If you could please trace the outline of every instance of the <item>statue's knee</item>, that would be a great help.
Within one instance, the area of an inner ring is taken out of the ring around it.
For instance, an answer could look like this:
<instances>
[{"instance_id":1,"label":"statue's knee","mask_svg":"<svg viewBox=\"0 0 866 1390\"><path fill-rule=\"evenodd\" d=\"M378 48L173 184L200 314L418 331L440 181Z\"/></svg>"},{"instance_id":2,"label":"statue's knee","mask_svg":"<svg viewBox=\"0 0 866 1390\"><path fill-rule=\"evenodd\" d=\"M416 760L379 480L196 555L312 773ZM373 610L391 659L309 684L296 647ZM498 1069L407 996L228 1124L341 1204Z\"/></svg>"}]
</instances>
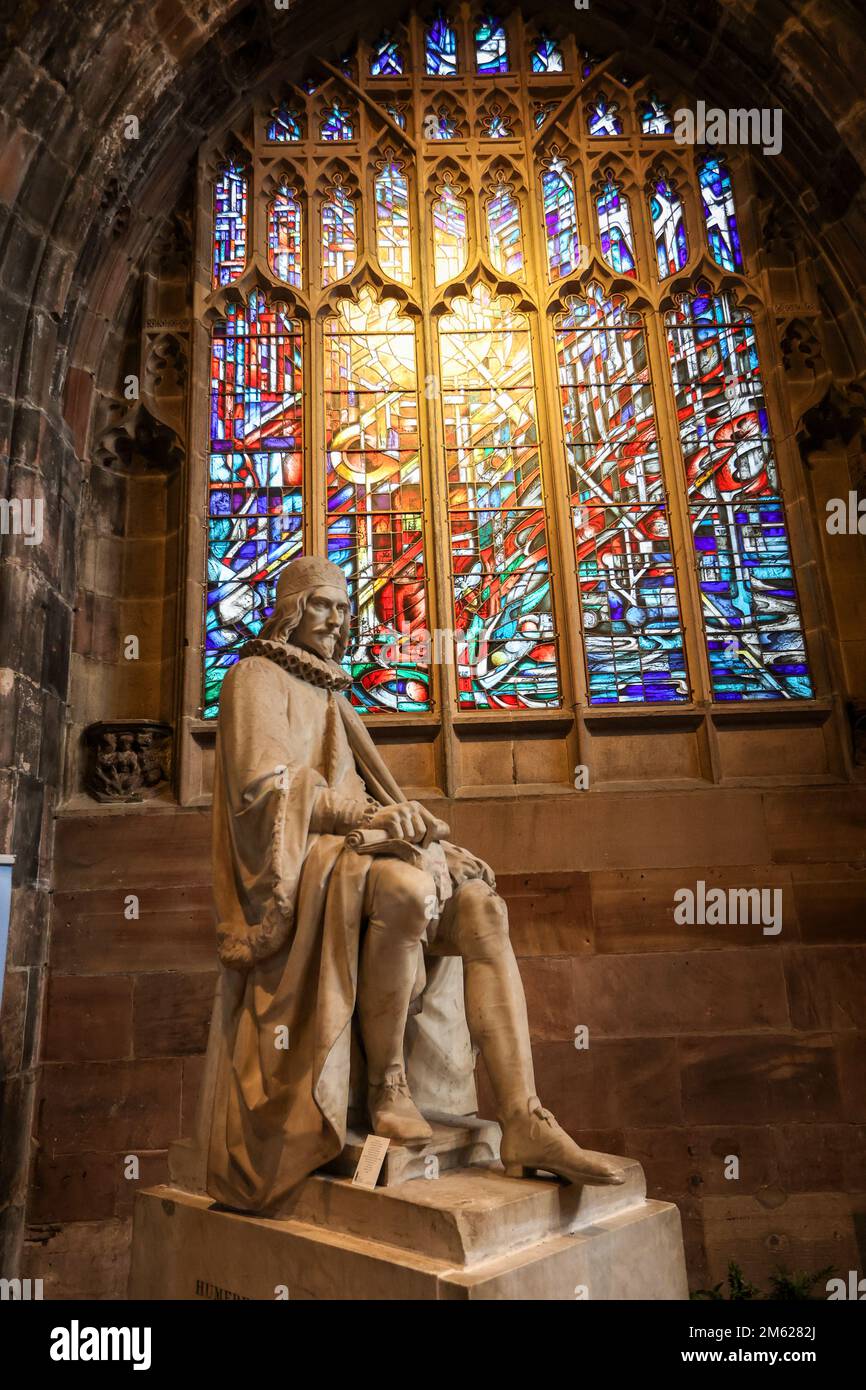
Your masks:
<instances>
[{"instance_id":1,"label":"statue's knee","mask_svg":"<svg viewBox=\"0 0 866 1390\"><path fill-rule=\"evenodd\" d=\"M436 896L435 884L429 875L400 860L378 860L371 871L376 874L370 915L376 926L419 939L435 910Z\"/></svg>"},{"instance_id":2,"label":"statue's knee","mask_svg":"<svg viewBox=\"0 0 866 1390\"><path fill-rule=\"evenodd\" d=\"M510 948L507 908L501 897L483 881L477 880L463 885L458 891L457 913L458 931L458 944L463 955L467 958L476 958L495 955Z\"/></svg>"}]
</instances>

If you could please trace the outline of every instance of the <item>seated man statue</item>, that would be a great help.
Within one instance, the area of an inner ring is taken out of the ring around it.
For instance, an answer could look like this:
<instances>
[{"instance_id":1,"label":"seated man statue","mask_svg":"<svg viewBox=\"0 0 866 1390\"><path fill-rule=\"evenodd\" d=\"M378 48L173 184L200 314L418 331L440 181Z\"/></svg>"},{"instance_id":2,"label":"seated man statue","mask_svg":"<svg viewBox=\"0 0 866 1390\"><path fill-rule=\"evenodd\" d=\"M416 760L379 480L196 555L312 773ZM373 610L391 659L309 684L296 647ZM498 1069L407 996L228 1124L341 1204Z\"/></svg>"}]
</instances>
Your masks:
<instances>
[{"instance_id":1,"label":"seated man statue","mask_svg":"<svg viewBox=\"0 0 866 1390\"><path fill-rule=\"evenodd\" d=\"M214 874L222 980L217 1061L208 1139L207 1192L237 1210L275 1215L294 1186L340 1153L345 1143L352 1077L365 1063L370 1130L401 1144L422 1144L432 1133L415 1100L432 1109L460 1115L475 1109L473 1043L485 1061L502 1130L501 1155L507 1175L520 1177L542 1168L575 1183L614 1184L624 1180L615 1162L580 1149L537 1098L523 988L508 934L507 912L488 865L441 838L449 829L420 804L405 799L344 693L352 682L339 663L347 647L350 607L343 572L320 558L290 562L279 578L273 615L226 675L221 695L214 795ZM415 848L407 853L362 853L347 845L346 838L358 830L378 830Z\"/></svg>"}]
</instances>

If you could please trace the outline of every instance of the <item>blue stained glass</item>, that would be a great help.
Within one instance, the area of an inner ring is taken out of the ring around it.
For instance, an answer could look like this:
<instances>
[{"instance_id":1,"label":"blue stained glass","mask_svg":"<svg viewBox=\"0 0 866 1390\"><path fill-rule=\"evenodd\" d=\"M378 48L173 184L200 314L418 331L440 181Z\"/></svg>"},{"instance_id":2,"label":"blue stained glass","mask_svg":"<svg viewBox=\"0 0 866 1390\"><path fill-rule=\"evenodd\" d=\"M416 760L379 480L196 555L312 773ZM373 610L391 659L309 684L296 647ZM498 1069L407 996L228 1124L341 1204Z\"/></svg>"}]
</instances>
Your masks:
<instances>
[{"instance_id":1,"label":"blue stained glass","mask_svg":"<svg viewBox=\"0 0 866 1390\"><path fill-rule=\"evenodd\" d=\"M810 698L812 694L805 644L752 319L733 305L730 296L698 294L667 316L667 335L702 602L705 638L715 700L733 702Z\"/></svg>"},{"instance_id":2,"label":"blue stained glass","mask_svg":"<svg viewBox=\"0 0 866 1390\"><path fill-rule=\"evenodd\" d=\"M550 280L557 280L573 272L579 264L581 256L581 248L579 244L573 176L561 158L557 156L552 159L542 175L542 186L548 261Z\"/></svg>"},{"instance_id":3,"label":"blue stained glass","mask_svg":"<svg viewBox=\"0 0 866 1390\"><path fill-rule=\"evenodd\" d=\"M617 102L609 102L603 95L593 103L590 109L588 123L589 135L596 137L607 137L618 136L623 133L623 124L617 113L619 109Z\"/></svg>"},{"instance_id":4,"label":"blue stained glass","mask_svg":"<svg viewBox=\"0 0 866 1390\"><path fill-rule=\"evenodd\" d=\"M262 294L253 294L248 306L232 305L212 336L207 586L203 711L206 718L216 717L221 683L245 641L256 635L272 610L274 584L283 565L301 551L303 539L303 343L301 323L288 318L284 308L270 305Z\"/></svg>"},{"instance_id":5,"label":"blue stained glass","mask_svg":"<svg viewBox=\"0 0 866 1390\"><path fill-rule=\"evenodd\" d=\"M217 288L231 283L243 273L246 257L247 225L247 176L244 167L233 161L226 166L214 186L213 262L213 287Z\"/></svg>"},{"instance_id":6,"label":"blue stained glass","mask_svg":"<svg viewBox=\"0 0 866 1390\"><path fill-rule=\"evenodd\" d=\"M631 277L636 275L633 238L628 200L621 192L619 185L609 179L596 200L597 212L603 260L616 272Z\"/></svg>"},{"instance_id":7,"label":"blue stained glass","mask_svg":"<svg viewBox=\"0 0 866 1390\"><path fill-rule=\"evenodd\" d=\"M295 143L301 141L302 133L300 115L296 110L283 104L273 111L268 125L266 138L269 143Z\"/></svg>"},{"instance_id":8,"label":"blue stained glass","mask_svg":"<svg viewBox=\"0 0 866 1390\"><path fill-rule=\"evenodd\" d=\"M494 109L483 121L482 128L482 138L494 139L503 138L511 138L512 132L510 120L498 110Z\"/></svg>"},{"instance_id":9,"label":"blue stained glass","mask_svg":"<svg viewBox=\"0 0 866 1390\"><path fill-rule=\"evenodd\" d=\"M342 108L335 101L327 110L320 128L320 136L323 141L349 141L354 138L354 134L351 116L348 110Z\"/></svg>"},{"instance_id":10,"label":"blue stained glass","mask_svg":"<svg viewBox=\"0 0 866 1390\"><path fill-rule=\"evenodd\" d=\"M391 103L386 105L385 109L400 129L405 131L406 127L406 113L403 106Z\"/></svg>"},{"instance_id":11,"label":"blue stained glass","mask_svg":"<svg viewBox=\"0 0 866 1390\"><path fill-rule=\"evenodd\" d=\"M656 97L652 97L641 105L641 130L644 135L668 135L673 133L673 125L668 106Z\"/></svg>"},{"instance_id":12,"label":"blue stained glass","mask_svg":"<svg viewBox=\"0 0 866 1390\"><path fill-rule=\"evenodd\" d=\"M448 112L447 108L441 106L436 113L430 112L425 116L424 125L424 138L432 140L450 140L455 138L457 133L456 121Z\"/></svg>"},{"instance_id":13,"label":"blue stained glass","mask_svg":"<svg viewBox=\"0 0 866 1390\"><path fill-rule=\"evenodd\" d=\"M498 19L489 16L481 21L475 32L476 56L476 70L482 74L495 74L508 72L507 40L504 27Z\"/></svg>"},{"instance_id":14,"label":"blue stained glass","mask_svg":"<svg viewBox=\"0 0 866 1390\"><path fill-rule=\"evenodd\" d=\"M732 183L728 170L723 161L709 156L700 166L699 178L710 253L717 264L725 270L742 270L743 262Z\"/></svg>"},{"instance_id":15,"label":"blue stained glass","mask_svg":"<svg viewBox=\"0 0 866 1390\"><path fill-rule=\"evenodd\" d=\"M425 63L427 75L447 77L455 75L457 70L457 47L456 32L445 17L440 13L427 30L425 38Z\"/></svg>"},{"instance_id":16,"label":"blue stained glass","mask_svg":"<svg viewBox=\"0 0 866 1390\"><path fill-rule=\"evenodd\" d=\"M371 60L370 70L371 76L401 75L404 70L403 56L397 40L386 34L380 41L375 50Z\"/></svg>"},{"instance_id":17,"label":"blue stained glass","mask_svg":"<svg viewBox=\"0 0 866 1390\"><path fill-rule=\"evenodd\" d=\"M532 52L531 59L531 70L536 73L561 73L564 68L562 51L555 41L542 34Z\"/></svg>"},{"instance_id":18,"label":"blue stained glass","mask_svg":"<svg viewBox=\"0 0 866 1390\"><path fill-rule=\"evenodd\" d=\"M575 550L590 704L682 703L689 695L666 498L663 483L645 334L639 314L629 312L624 300L605 301L600 288L592 286L589 299L569 299L570 310L556 319L560 398L570 483Z\"/></svg>"},{"instance_id":19,"label":"blue stained glass","mask_svg":"<svg viewBox=\"0 0 866 1390\"><path fill-rule=\"evenodd\" d=\"M688 260L688 247L681 200L665 177L659 177L649 198L649 202L656 253L659 279L663 280L684 268Z\"/></svg>"}]
</instances>

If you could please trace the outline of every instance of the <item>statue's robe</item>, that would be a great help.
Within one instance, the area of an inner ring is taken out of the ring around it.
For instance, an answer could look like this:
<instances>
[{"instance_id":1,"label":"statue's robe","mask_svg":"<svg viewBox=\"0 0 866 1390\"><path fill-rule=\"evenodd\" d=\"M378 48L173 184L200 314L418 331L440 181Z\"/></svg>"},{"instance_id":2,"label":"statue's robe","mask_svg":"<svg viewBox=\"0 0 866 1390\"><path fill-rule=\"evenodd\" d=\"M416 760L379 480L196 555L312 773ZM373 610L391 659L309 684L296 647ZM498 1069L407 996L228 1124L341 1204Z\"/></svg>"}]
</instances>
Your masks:
<instances>
[{"instance_id":1,"label":"statue's robe","mask_svg":"<svg viewBox=\"0 0 866 1390\"><path fill-rule=\"evenodd\" d=\"M371 859L345 848L345 834L316 830L347 801L371 799L384 805L405 799L342 691L347 679L339 667L282 642L252 642L226 676L221 694L213 807L213 869L222 980L217 996L221 1013L211 1030L212 1097L207 1120L207 1192L226 1205L253 1212L276 1213L293 1186L337 1155L345 1143L351 1084L357 1100L365 1099L363 1065L353 1027L366 880ZM456 956L426 957L421 943L413 1006L406 1034L407 1072L417 1104L462 1115L475 1110L474 1059L463 1008L461 960ZM461 881L478 876L487 868L465 851L449 845L426 850L440 908Z\"/></svg>"}]
</instances>

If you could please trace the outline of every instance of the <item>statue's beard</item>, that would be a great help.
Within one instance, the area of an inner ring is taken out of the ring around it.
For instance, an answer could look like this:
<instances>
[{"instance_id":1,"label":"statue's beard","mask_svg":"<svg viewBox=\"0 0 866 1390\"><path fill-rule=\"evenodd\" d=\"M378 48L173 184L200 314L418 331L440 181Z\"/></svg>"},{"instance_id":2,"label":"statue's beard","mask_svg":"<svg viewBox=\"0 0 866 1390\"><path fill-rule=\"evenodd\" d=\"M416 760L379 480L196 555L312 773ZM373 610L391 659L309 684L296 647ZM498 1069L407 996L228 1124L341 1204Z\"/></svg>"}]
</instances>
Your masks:
<instances>
[{"instance_id":1,"label":"statue's beard","mask_svg":"<svg viewBox=\"0 0 866 1390\"><path fill-rule=\"evenodd\" d=\"M293 634L288 640L293 644L310 653L325 660L333 660L338 638L337 633L312 640L303 641L298 638L297 634Z\"/></svg>"}]
</instances>

